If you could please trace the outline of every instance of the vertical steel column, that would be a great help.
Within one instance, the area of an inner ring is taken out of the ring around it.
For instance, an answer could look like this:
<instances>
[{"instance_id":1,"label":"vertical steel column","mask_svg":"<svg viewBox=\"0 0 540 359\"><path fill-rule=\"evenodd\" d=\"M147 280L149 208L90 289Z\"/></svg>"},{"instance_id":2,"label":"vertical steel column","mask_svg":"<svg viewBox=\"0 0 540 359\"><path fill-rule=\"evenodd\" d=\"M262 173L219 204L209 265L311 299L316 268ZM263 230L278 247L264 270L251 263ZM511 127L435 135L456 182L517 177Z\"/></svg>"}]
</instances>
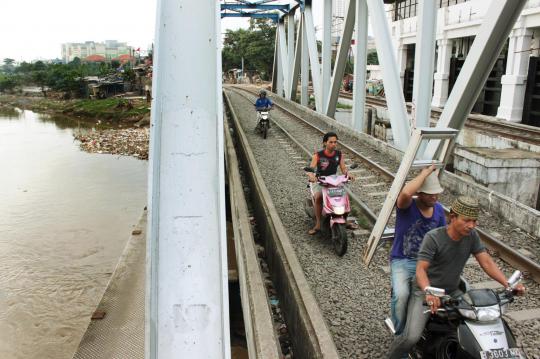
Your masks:
<instances>
[{"instance_id":1,"label":"vertical steel column","mask_svg":"<svg viewBox=\"0 0 540 359\"><path fill-rule=\"evenodd\" d=\"M379 60L383 70L383 80L387 103L388 111L393 114L390 118L395 145L404 151L408 144L410 135L410 128L400 79L396 61L388 22L382 1L378 0L367 0L371 22L374 32Z\"/></svg>"},{"instance_id":2,"label":"vertical steel column","mask_svg":"<svg viewBox=\"0 0 540 359\"><path fill-rule=\"evenodd\" d=\"M331 71L332 49L331 50L332 38L332 0L323 0L323 27L322 50L322 72L321 89L323 106L318 112L326 112L326 107L330 91Z\"/></svg>"},{"instance_id":3,"label":"vertical steel column","mask_svg":"<svg viewBox=\"0 0 540 359\"><path fill-rule=\"evenodd\" d=\"M515 0L511 1L501 0L493 0L486 14L460 73L454 85L445 107L438 122L436 127L448 127L461 130L464 125L466 119L474 105L481 90L499 55L501 50L524 6L527 0ZM428 157L436 153L440 141L431 139L426 149Z\"/></svg>"},{"instance_id":4,"label":"vertical steel column","mask_svg":"<svg viewBox=\"0 0 540 359\"><path fill-rule=\"evenodd\" d=\"M365 92L367 58L368 24L368 12L366 0L354 0L357 1L356 8L356 39L354 61L353 101L352 126L356 131L362 132L364 127L366 90Z\"/></svg>"},{"instance_id":5,"label":"vertical steel column","mask_svg":"<svg viewBox=\"0 0 540 359\"><path fill-rule=\"evenodd\" d=\"M286 75L288 78L287 83L289 84L289 88L291 87L292 75L294 71L295 51L295 45L294 41L295 33L295 29L294 18L295 12L293 9L287 16L287 35L288 57L288 72ZM289 89L287 98L290 100L292 96L292 91ZM294 90L296 93L296 88Z\"/></svg>"},{"instance_id":6,"label":"vertical steel column","mask_svg":"<svg viewBox=\"0 0 540 359\"><path fill-rule=\"evenodd\" d=\"M309 82L309 64L308 43L307 39L306 28L303 14L301 14L301 26L300 30L302 38L301 51L301 103L303 106L307 106L309 102L308 84Z\"/></svg>"},{"instance_id":7,"label":"vertical steel column","mask_svg":"<svg viewBox=\"0 0 540 359\"><path fill-rule=\"evenodd\" d=\"M433 79L435 56L435 38L437 14L437 6L435 1L431 0L419 0L419 12L417 18L418 23L417 30L417 42L415 58L414 80L413 87L413 102L415 105L415 119L416 127L429 127L429 120L431 116L431 104L433 83Z\"/></svg>"},{"instance_id":8,"label":"vertical steel column","mask_svg":"<svg viewBox=\"0 0 540 359\"><path fill-rule=\"evenodd\" d=\"M289 88L288 84L289 76L289 54L287 49L286 34L285 30L284 17L280 19L278 26L279 42L279 55L281 60L279 64L278 72L282 80L283 86L285 93L285 97L289 99ZM279 96L283 96L282 92Z\"/></svg>"},{"instance_id":9,"label":"vertical steel column","mask_svg":"<svg viewBox=\"0 0 540 359\"><path fill-rule=\"evenodd\" d=\"M146 337L145 358L150 359L191 358L230 358L225 216L222 105L220 39L220 2L185 1L180 7L175 0L159 0L157 9L155 57L149 171L147 270Z\"/></svg>"},{"instance_id":10,"label":"vertical steel column","mask_svg":"<svg viewBox=\"0 0 540 359\"><path fill-rule=\"evenodd\" d=\"M310 61L312 81L312 86L315 98L315 106L317 111L323 112L322 92L321 81L321 72L319 60L319 55L317 47L311 5L306 4L304 14L304 29L306 34Z\"/></svg>"},{"instance_id":11,"label":"vertical steel column","mask_svg":"<svg viewBox=\"0 0 540 359\"><path fill-rule=\"evenodd\" d=\"M291 69L291 76L289 80L290 90L290 100L295 101L297 97L298 77L299 79L301 60L302 62L303 33L302 25L301 21L298 28L297 35L296 46L294 54L294 59L291 52L290 57L293 58L293 63Z\"/></svg>"},{"instance_id":12,"label":"vertical steel column","mask_svg":"<svg viewBox=\"0 0 540 359\"><path fill-rule=\"evenodd\" d=\"M276 29L276 50L277 60L275 64L274 64L276 71L277 92L276 92L278 96L283 97L284 95L284 64L287 61L283 59L284 56L283 49L285 46L283 43L285 36L281 33L282 27L278 25Z\"/></svg>"},{"instance_id":13,"label":"vertical steel column","mask_svg":"<svg viewBox=\"0 0 540 359\"><path fill-rule=\"evenodd\" d=\"M278 33L278 29L276 29L275 40L274 51L274 55L272 73L272 91L277 94L279 92L278 87L278 70L279 64L278 66L279 58L278 54L279 52L279 46L278 41L279 43Z\"/></svg>"},{"instance_id":14,"label":"vertical steel column","mask_svg":"<svg viewBox=\"0 0 540 359\"><path fill-rule=\"evenodd\" d=\"M348 5L342 37L341 37L335 61L333 74L331 82L330 91L327 99L325 103L326 115L334 118L343 76L344 74L347 57L350 48L355 22L356 0L350 0Z\"/></svg>"}]
</instances>

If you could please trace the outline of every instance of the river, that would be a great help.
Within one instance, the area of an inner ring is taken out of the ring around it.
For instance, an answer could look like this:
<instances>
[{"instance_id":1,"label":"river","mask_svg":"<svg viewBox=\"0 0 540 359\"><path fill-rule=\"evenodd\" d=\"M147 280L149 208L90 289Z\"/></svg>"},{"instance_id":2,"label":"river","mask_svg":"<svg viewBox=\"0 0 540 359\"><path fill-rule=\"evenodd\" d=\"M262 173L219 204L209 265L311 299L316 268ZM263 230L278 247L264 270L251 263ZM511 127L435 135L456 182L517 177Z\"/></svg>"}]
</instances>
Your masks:
<instances>
[{"instance_id":1,"label":"river","mask_svg":"<svg viewBox=\"0 0 540 359\"><path fill-rule=\"evenodd\" d=\"M73 121L56 119L28 111L0 115L0 359L66 359L72 357L89 322L90 316L97 305L125 244L145 205L146 195L147 162L128 157L82 152L73 138Z\"/></svg>"}]
</instances>

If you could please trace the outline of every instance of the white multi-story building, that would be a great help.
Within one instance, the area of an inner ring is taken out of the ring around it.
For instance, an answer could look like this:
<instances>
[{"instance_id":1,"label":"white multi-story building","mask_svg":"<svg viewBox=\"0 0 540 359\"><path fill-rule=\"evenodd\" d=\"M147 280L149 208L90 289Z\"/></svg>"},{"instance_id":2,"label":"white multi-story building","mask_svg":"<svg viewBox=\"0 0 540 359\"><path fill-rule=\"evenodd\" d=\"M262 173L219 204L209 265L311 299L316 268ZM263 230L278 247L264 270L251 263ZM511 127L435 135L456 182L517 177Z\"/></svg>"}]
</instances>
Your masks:
<instances>
[{"instance_id":1,"label":"white multi-story building","mask_svg":"<svg viewBox=\"0 0 540 359\"><path fill-rule=\"evenodd\" d=\"M472 111L516 122L521 122L531 125L540 126L540 59L538 50L540 46L540 0L529 0L517 21ZM432 105L438 107L444 107L451 89L462 66L491 2L487 0L435 0L438 4L436 39L436 65ZM416 11L418 6L417 0L396 0L388 14L391 19L391 30L397 52L397 59L401 74L406 99L411 100L417 23Z\"/></svg>"},{"instance_id":2,"label":"white multi-story building","mask_svg":"<svg viewBox=\"0 0 540 359\"><path fill-rule=\"evenodd\" d=\"M68 63L77 57L82 60L90 56L95 55L101 56L106 60L111 60L117 58L122 55L132 55L132 48L125 43L114 40L106 40L104 43L89 41L82 43L65 43L61 45L62 53L62 58L65 63Z\"/></svg>"}]
</instances>

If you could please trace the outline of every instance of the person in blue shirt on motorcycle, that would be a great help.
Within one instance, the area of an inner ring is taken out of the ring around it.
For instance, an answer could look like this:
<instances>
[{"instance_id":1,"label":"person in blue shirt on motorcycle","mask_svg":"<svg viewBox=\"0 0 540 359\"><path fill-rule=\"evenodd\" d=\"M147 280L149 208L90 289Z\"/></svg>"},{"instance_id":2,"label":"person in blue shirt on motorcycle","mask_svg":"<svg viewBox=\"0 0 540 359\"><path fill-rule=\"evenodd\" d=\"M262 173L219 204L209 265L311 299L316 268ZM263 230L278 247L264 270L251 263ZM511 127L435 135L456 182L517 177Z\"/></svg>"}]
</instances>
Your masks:
<instances>
[{"instance_id":1,"label":"person in blue shirt on motorcycle","mask_svg":"<svg viewBox=\"0 0 540 359\"><path fill-rule=\"evenodd\" d=\"M273 102L267 97L266 96L267 94L265 90L260 90L259 94L259 98L256 101L254 105L258 114L257 128L259 126L260 116L260 111L268 111L273 108ZM270 128L270 122L268 122L268 128Z\"/></svg>"}]
</instances>

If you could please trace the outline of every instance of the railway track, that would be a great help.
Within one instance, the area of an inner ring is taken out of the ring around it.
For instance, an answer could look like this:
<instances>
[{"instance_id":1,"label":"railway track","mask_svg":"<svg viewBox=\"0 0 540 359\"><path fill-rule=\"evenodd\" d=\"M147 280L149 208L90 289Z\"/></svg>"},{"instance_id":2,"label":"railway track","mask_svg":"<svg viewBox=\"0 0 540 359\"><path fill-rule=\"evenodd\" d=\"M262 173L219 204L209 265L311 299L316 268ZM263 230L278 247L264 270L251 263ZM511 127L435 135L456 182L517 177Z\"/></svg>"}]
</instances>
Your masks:
<instances>
[{"instance_id":1,"label":"railway track","mask_svg":"<svg viewBox=\"0 0 540 359\"><path fill-rule=\"evenodd\" d=\"M377 155L374 150L367 146L360 148L350 145L346 141L340 140L340 148L344 154L345 158L352 162L356 162L360 167L350 172L355 174L357 180L349 186L352 201L356 204L371 225L376 221L376 217L382 206L395 175L370 157ZM278 109L294 121L279 121L272 115L272 122L287 138L291 142L301 149L308 159L320 146L320 140L327 129L320 128L283 107L275 104ZM522 271L540 284L540 264L536 262L497 238L485 229L478 226L477 230L483 242L503 260L510 265ZM235 92L241 94L253 103L256 95L248 90L235 88ZM393 212L391 222L396 217ZM311 133L308 138L307 133Z\"/></svg>"},{"instance_id":2,"label":"railway track","mask_svg":"<svg viewBox=\"0 0 540 359\"><path fill-rule=\"evenodd\" d=\"M487 118L481 115L472 114L468 116L465 126L472 129L489 133L506 138L528 143L538 146L540 146L540 128ZM373 96L366 96L366 104L379 107L386 107L386 101L384 98ZM431 109L431 118L436 122L441 116L442 110L438 109ZM352 100L352 94L344 92L340 92L340 97ZM411 110L411 105L407 103L407 109L409 113Z\"/></svg>"}]
</instances>

